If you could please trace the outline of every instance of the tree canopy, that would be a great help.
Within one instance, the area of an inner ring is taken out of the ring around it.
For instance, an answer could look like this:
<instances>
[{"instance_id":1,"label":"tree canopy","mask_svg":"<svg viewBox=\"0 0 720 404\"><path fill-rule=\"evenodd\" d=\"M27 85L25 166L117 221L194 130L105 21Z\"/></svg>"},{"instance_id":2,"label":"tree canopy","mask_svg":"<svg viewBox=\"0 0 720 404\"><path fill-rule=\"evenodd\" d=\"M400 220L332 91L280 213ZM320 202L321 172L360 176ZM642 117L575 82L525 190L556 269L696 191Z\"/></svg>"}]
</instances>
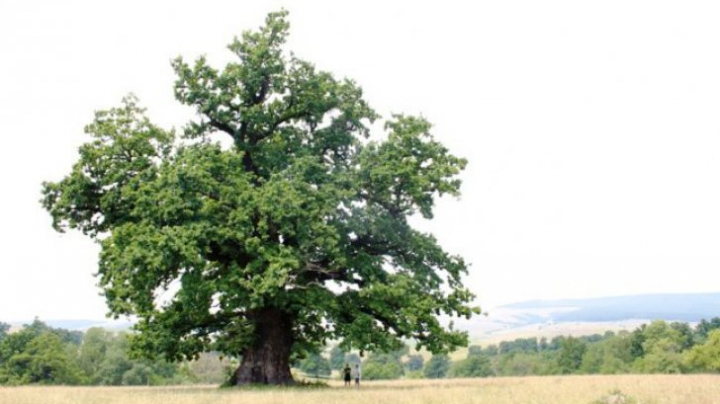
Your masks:
<instances>
[{"instance_id":1,"label":"tree canopy","mask_svg":"<svg viewBox=\"0 0 720 404\"><path fill-rule=\"evenodd\" d=\"M179 57L173 61L176 100L197 110L197 118L187 124L180 135L151 123L135 96L127 96L119 107L96 112L94 121L85 128L92 139L80 148L79 159L65 179L43 184L43 202L57 230L77 229L101 244L98 277L112 315L138 315L135 349L171 359L194 358L202 351L216 350L242 358L234 383L291 383L289 356L314 350L328 339L339 339L344 350L393 350L406 338L416 340L418 345L438 354L468 342L466 334L442 325L439 315L469 317L480 310L471 305L474 296L461 282L468 269L462 258L445 252L433 236L414 229L407 220L412 214L432 219L434 202L439 195L459 195L459 174L467 164L431 136L431 124L420 116L394 115L385 121L381 140L369 140L370 124L381 118L363 98L362 89L350 79L339 79L282 50L289 28L286 11L270 13L260 30L246 32L227 47L238 58L221 69L211 67L203 56L191 63ZM218 134L230 137L233 146L224 147L212 137Z\"/></svg>"}]
</instances>

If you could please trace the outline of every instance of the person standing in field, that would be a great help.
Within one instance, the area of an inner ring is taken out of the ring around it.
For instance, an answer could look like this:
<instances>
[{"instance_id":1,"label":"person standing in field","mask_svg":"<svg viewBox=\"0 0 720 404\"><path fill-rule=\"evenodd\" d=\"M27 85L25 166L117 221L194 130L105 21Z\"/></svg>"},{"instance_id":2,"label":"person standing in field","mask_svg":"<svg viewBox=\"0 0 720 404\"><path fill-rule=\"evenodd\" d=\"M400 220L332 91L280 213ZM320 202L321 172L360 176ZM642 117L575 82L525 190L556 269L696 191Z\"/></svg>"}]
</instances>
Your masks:
<instances>
[{"instance_id":1,"label":"person standing in field","mask_svg":"<svg viewBox=\"0 0 720 404\"><path fill-rule=\"evenodd\" d=\"M361 371L360 364L356 364L355 367L355 369L353 370L355 382L355 386L359 388L360 387Z\"/></svg>"},{"instance_id":2,"label":"person standing in field","mask_svg":"<svg viewBox=\"0 0 720 404\"><path fill-rule=\"evenodd\" d=\"M346 386L350 386L351 378L351 369L349 365L349 364L346 363L346 365L344 369L343 370L344 385Z\"/></svg>"}]
</instances>

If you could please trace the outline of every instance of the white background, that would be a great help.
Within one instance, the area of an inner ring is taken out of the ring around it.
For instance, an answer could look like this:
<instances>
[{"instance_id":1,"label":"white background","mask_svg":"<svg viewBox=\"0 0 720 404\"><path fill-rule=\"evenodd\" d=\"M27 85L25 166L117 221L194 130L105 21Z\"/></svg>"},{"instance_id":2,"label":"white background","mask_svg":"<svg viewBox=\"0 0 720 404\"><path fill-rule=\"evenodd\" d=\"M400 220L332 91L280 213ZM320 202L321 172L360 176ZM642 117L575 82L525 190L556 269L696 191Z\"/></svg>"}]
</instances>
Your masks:
<instances>
[{"instance_id":1,"label":"white background","mask_svg":"<svg viewBox=\"0 0 720 404\"><path fill-rule=\"evenodd\" d=\"M58 181L69 171L94 110L115 106L128 91L137 94L156 124L180 127L192 114L173 100L170 60L180 54L191 60L204 52L217 67L233 56L224 48L236 34L260 26L267 12L284 7L290 11L291 33L287 49L325 70L355 79L364 89L368 100L383 116L395 111L423 115L435 124L434 135L470 162L464 175L463 198L439 201L435 221L418 225L435 233L447 250L463 255L473 265L467 281L484 308L521 300L668 292L720 291L720 23L720 2L714 1L392 1L195 1L3 1L0 8L0 320L102 318L106 310L95 283L97 246L77 233L56 234L39 202L42 180Z\"/></svg>"}]
</instances>

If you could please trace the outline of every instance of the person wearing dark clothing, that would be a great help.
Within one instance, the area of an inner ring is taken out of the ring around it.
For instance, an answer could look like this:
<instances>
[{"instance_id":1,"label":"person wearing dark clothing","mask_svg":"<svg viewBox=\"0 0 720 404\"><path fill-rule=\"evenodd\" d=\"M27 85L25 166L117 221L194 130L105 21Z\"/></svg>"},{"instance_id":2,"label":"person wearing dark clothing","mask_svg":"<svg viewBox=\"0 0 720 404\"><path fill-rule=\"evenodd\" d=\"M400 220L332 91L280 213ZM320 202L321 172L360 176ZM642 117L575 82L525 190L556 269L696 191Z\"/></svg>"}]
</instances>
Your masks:
<instances>
[{"instance_id":1,"label":"person wearing dark clothing","mask_svg":"<svg viewBox=\"0 0 720 404\"><path fill-rule=\"evenodd\" d=\"M351 369L348 363L345 367L343 370L344 385L346 386L350 386L351 378Z\"/></svg>"}]
</instances>

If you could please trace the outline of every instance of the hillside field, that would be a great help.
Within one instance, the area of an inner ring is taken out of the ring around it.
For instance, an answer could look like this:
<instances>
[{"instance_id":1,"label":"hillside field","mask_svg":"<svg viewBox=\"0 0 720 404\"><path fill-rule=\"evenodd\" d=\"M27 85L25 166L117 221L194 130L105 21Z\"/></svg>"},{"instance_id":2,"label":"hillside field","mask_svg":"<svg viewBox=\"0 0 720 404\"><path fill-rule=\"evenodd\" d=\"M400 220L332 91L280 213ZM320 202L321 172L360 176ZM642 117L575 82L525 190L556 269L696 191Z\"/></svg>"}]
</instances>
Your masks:
<instances>
[{"instance_id":1,"label":"hillside field","mask_svg":"<svg viewBox=\"0 0 720 404\"><path fill-rule=\"evenodd\" d=\"M602 403L633 404L720 404L720 375L622 375L618 376L560 376L509 378L433 380L408 380L385 382L367 382L359 389L343 387L335 382L331 388L314 389L278 388L234 390L214 387L54 387L30 386L0 388L0 404L190 404L402 404L463 404L468 403L511 404L598 404Z\"/></svg>"}]
</instances>

